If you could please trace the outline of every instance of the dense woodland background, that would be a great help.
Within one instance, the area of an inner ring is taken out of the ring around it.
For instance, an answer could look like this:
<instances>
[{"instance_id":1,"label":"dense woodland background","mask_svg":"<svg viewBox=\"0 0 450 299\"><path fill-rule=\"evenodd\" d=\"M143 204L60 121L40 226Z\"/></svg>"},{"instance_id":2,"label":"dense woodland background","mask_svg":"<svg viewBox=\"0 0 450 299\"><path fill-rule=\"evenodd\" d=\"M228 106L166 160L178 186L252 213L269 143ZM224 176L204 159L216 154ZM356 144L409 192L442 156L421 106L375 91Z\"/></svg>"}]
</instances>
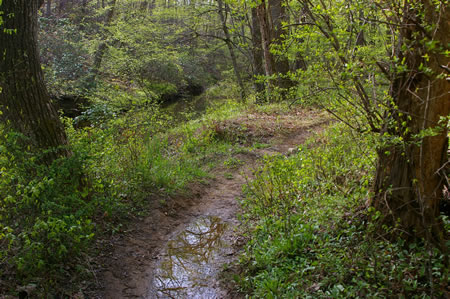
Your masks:
<instances>
[{"instance_id":1,"label":"dense woodland background","mask_svg":"<svg viewBox=\"0 0 450 299\"><path fill-rule=\"evenodd\" d=\"M45 296L71 296L81 290L87 294L96 287L88 261L99 253L93 243L120 231L132 215L151 214L147 202L149 193L173 195L193 182L204 179L221 156L258 146L244 125L228 126L229 121L253 113L276 115L306 109L326 111L333 120L327 128L302 145L294 155L266 158L254 179L245 186L246 199L241 203L248 241L239 261L241 270L235 273L236 288L245 295L268 298L323 297L329 298L413 296L419 298L444 298L448 296L449 191L448 131L450 112L449 58L450 18L449 1L305 0L271 0L255 1L221 0L194 1L150 0L0 0L0 134L0 289L3 294ZM70 276L73 286L64 285Z\"/></svg>"}]
</instances>

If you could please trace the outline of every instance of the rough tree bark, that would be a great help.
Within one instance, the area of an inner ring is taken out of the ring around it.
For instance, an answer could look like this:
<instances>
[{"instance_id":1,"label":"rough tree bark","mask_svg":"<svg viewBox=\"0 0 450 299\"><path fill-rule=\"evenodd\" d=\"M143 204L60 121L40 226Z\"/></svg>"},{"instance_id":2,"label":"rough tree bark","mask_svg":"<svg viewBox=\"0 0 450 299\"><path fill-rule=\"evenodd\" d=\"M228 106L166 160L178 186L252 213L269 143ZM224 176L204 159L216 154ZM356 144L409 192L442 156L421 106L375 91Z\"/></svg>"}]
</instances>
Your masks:
<instances>
[{"instance_id":1,"label":"rough tree bark","mask_svg":"<svg viewBox=\"0 0 450 299\"><path fill-rule=\"evenodd\" d=\"M43 79L37 45L37 12L43 0L16 0L14 1L3 1L0 8L3 13L4 24L0 26L0 65L0 111L4 114L0 117L6 125L14 130L22 133L29 138L34 147L43 150L60 148L45 155L44 162L48 163L60 155L67 155L68 151L60 146L67 146L67 140L63 126L47 92Z\"/></svg>"},{"instance_id":2,"label":"rough tree bark","mask_svg":"<svg viewBox=\"0 0 450 299\"><path fill-rule=\"evenodd\" d=\"M260 27L261 39L262 51L263 49L264 67L266 76L270 76L274 74L274 61L272 53L270 52L271 36L271 32L270 28L266 4L265 0L256 8L256 11Z\"/></svg>"},{"instance_id":3,"label":"rough tree bark","mask_svg":"<svg viewBox=\"0 0 450 299\"><path fill-rule=\"evenodd\" d=\"M384 213L384 221L392 225L399 224L401 232L411 237L423 237L436 243L442 242L441 227L438 220L440 201L443 197L443 178L440 174L440 169L448 160L447 120L443 122L437 135L418 139L417 134L423 130L438 127L440 118L450 115L450 83L444 79L448 75L449 57L444 54L450 42L450 11L443 2L437 10L431 0L420 0L420 4L406 1L401 19L400 40L404 46L398 55L399 61L405 61L408 70L397 75L392 84L390 93L393 101L393 107L390 112L395 122L384 130L392 136L403 139L402 145L389 145L379 150L379 158L374 189L375 195L371 205ZM440 48L429 49L424 41L437 41ZM425 72L421 65L427 67L432 72Z\"/></svg>"},{"instance_id":4,"label":"rough tree bark","mask_svg":"<svg viewBox=\"0 0 450 299\"><path fill-rule=\"evenodd\" d=\"M288 21L288 17L286 12L286 8L281 0L269 0L270 16L272 29L271 29L273 33L271 43L279 46L283 44L284 36L288 34L287 30L283 26L283 22ZM284 56L277 56L275 62L275 71L283 76L289 72L289 63L288 59ZM284 87L287 88L292 86L292 82L284 78L280 80L280 87Z\"/></svg>"},{"instance_id":5,"label":"rough tree bark","mask_svg":"<svg viewBox=\"0 0 450 299\"><path fill-rule=\"evenodd\" d=\"M289 62L287 58L283 56L276 56L272 54L270 50L273 45L282 45L284 39L283 35L286 34L286 30L282 25L283 21L287 20L286 10L281 0L263 0L256 9L258 20L260 26L261 38L264 61L264 65L266 76L271 76L278 73L278 79L271 82L267 85L270 93L271 84L280 88L280 95L283 100L287 97L287 89L293 86L293 82L288 78L286 76L289 71Z\"/></svg>"}]
</instances>

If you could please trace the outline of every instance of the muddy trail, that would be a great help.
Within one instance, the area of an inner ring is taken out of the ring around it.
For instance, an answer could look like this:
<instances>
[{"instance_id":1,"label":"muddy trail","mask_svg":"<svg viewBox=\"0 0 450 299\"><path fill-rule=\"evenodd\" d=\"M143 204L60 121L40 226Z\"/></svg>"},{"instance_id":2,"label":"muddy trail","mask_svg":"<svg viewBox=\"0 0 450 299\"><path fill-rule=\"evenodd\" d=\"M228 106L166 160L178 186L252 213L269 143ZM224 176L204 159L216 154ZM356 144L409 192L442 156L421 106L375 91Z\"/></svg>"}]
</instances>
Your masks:
<instances>
[{"instance_id":1,"label":"muddy trail","mask_svg":"<svg viewBox=\"0 0 450 299\"><path fill-rule=\"evenodd\" d=\"M238 199L242 198L242 187L245 182L245 177L251 177L253 171L264 155L289 154L313 132L322 129L326 122L323 116L313 110L292 112L275 116L268 114L254 114L222 124L224 130L230 130L235 126L244 124L248 131L248 135L259 142L267 142L266 147L234 155L235 159L241 162L238 166L232 169L221 164L212 173L213 179L206 183L193 183L189 188L188 195L163 198L159 195L155 195L150 200L150 209L149 216L133 221L127 231L99 244L102 253L98 262L101 268L96 274L97 284L101 286L92 296L98 298L242 298L229 283L222 279L223 265L235 260L244 242L239 229L239 208Z\"/></svg>"}]
</instances>

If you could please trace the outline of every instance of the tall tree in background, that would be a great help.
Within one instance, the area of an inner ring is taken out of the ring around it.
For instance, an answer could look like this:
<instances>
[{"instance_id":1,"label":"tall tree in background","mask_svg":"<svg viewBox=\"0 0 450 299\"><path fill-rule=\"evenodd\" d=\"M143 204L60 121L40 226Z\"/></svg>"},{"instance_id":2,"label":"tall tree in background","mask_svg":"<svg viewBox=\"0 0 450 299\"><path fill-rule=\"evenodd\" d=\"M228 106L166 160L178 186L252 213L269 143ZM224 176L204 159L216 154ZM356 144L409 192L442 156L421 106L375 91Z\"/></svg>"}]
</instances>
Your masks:
<instances>
[{"instance_id":1,"label":"tall tree in background","mask_svg":"<svg viewBox=\"0 0 450 299\"><path fill-rule=\"evenodd\" d=\"M395 47L397 59L401 64L391 81L390 95L392 100L391 108L386 114L391 123L386 122L386 127L382 133L391 136L399 142L380 149L376 176L374 206L386 214L386 219L392 224L399 223L402 231L413 236L423 236L436 242L442 238L438 221L440 201L443 197L443 184L446 176L440 173L448 160L447 153L448 147L447 130L448 120L443 120L450 115L449 53L450 33L450 11L445 1L438 2L429 0L409 1L392 1L390 8L393 16L389 23L400 27L398 41ZM425 131L428 136L423 137Z\"/></svg>"},{"instance_id":2,"label":"tall tree in background","mask_svg":"<svg viewBox=\"0 0 450 299\"><path fill-rule=\"evenodd\" d=\"M260 31L264 62L264 67L266 76L271 76L275 74L278 76L277 80L271 83L281 90L281 96L284 100L287 97L286 90L293 86L293 82L286 77L289 71L289 62L285 55L274 55L273 53L274 46L280 49L284 49L283 42L287 32L282 23L288 21L288 17L285 5L281 0L264 0L256 7L256 15L258 19L258 23L260 27Z\"/></svg>"},{"instance_id":3,"label":"tall tree in background","mask_svg":"<svg viewBox=\"0 0 450 299\"><path fill-rule=\"evenodd\" d=\"M224 4L222 0L217 0L218 8L218 13L221 21L223 33L225 37L224 40L228 48L230 55L236 79L239 86L241 95L241 99L244 100L246 96L245 92L245 88L240 74L235 53L227 23L228 13L228 8L226 4Z\"/></svg>"},{"instance_id":4,"label":"tall tree in background","mask_svg":"<svg viewBox=\"0 0 450 299\"><path fill-rule=\"evenodd\" d=\"M252 6L251 11L251 28L250 26L251 33L251 38L252 46L251 44L252 53L253 79L255 89L257 93L258 98L257 102L262 102L264 98L263 98L262 94L265 88L263 83L256 78L264 75L263 56L261 34L259 20L257 14L257 8Z\"/></svg>"},{"instance_id":5,"label":"tall tree in background","mask_svg":"<svg viewBox=\"0 0 450 299\"><path fill-rule=\"evenodd\" d=\"M107 36L104 30L101 34L102 38L102 41L101 41L95 54L92 70L92 73L94 77L94 80L96 76L97 76L101 66L104 54L105 54L107 47ZM106 13L104 24L105 28L106 27L110 25L113 18L116 6L116 0L111 0L109 7Z\"/></svg>"},{"instance_id":6,"label":"tall tree in background","mask_svg":"<svg viewBox=\"0 0 450 299\"><path fill-rule=\"evenodd\" d=\"M266 76L272 76L275 71L273 54L270 51L270 47L273 33L271 29L269 16L267 4L265 0L258 5L256 10L258 21L260 28L261 44L263 52L264 63L264 67Z\"/></svg>"},{"instance_id":7,"label":"tall tree in background","mask_svg":"<svg viewBox=\"0 0 450 299\"><path fill-rule=\"evenodd\" d=\"M279 0L269 0L270 13L270 17L272 29L272 39L271 44L277 47L286 51L286 47L283 46L284 39L289 33L286 28L282 24L289 21L289 17L287 13L285 1ZM278 78L279 83L278 84L280 88L285 89L292 87L293 83L286 76L290 70L289 66L289 62L287 58L284 53L278 53L282 55L275 55L275 71L278 73L279 79Z\"/></svg>"},{"instance_id":8,"label":"tall tree in background","mask_svg":"<svg viewBox=\"0 0 450 299\"><path fill-rule=\"evenodd\" d=\"M45 15L46 17L50 17L51 15L52 0L47 0L46 5Z\"/></svg>"},{"instance_id":9,"label":"tall tree in background","mask_svg":"<svg viewBox=\"0 0 450 299\"><path fill-rule=\"evenodd\" d=\"M59 155L66 155L68 151L60 147L68 144L63 126L47 92L43 79L37 46L37 11L44 1L36 0L6 0L1 3L0 9L3 13L3 23L0 23L0 78L0 110L2 114L2 119L7 126L29 137L34 147L45 150L59 148L59 150L50 152L46 155L45 162L49 163Z\"/></svg>"}]
</instances>

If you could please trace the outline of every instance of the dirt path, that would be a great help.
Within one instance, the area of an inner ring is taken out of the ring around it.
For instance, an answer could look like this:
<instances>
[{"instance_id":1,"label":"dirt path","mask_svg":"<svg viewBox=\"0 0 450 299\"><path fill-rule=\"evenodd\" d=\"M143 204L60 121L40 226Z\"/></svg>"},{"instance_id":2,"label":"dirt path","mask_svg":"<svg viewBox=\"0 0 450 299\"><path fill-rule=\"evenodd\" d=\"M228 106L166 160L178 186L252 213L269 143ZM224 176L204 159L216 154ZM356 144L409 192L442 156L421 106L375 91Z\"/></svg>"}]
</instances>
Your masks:
<instances>
[{"instance_id":1,"label":"dirt path","mask_svg":"<svg viewBox=\"0 0 450 299\"><path fill-rule=\"evenodd\" d=\"M237 215L239 207L236 199L242 196L242 187L245 182L245 176L251 176L251 172L262 156L280 153L287 154L297 145L303 143L312 131L319 130L325 122L314 114L305 116L312 121L296 121L299 115L287 114L280 123L280 116L269 121L270 115L258 115L234 121L241 123L246 123L251 130L264 132L266 141L270 141L271 146L264 149L256 149L249 153L240 154L235 157L244 163L233 171L223 166L216 169L213 174L215 178L208 184L193 185L189 196L166 199L166 204L161 208L159 197L150 201L152 205L150 215L141 221L136 221L128 231L113 239L98 245L107 248L101 260L103 272L98 274L99 283L104 288L94 296L100 298L238 298L239 295L222 286L218 278L223 264L231 261L237 257L237 253L243 242L234 229L239 226ZM266 134L276 123L286 129L280 134Z\"/></svg>"}]
</instances>

